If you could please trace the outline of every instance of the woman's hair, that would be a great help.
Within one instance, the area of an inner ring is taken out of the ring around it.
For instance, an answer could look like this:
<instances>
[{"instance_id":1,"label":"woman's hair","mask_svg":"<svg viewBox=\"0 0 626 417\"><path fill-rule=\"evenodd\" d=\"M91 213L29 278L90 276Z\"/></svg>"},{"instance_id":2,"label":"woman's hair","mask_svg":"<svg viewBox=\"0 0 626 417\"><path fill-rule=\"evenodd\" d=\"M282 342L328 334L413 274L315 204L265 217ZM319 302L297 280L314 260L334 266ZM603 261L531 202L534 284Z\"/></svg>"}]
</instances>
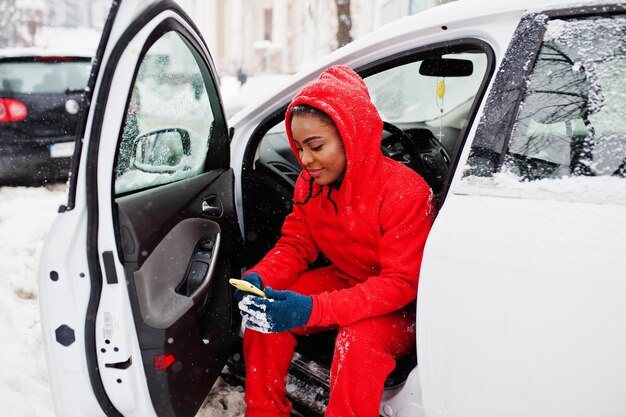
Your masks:
<instances>
[{"instance_id":1,"label":"woman's hair","mask_svg":"<svg viewBox=\"0 0 626 417\"><path fill-rule=\"evenodd\" d=\"M326 124L333 125L335 124L332 118L328 114L321 110L317 108L307 104L300 104L295 106L291 109L290 118L290 122L292 121L294 116L312 116L316 118Z\"/></svg>"}]
</instances>

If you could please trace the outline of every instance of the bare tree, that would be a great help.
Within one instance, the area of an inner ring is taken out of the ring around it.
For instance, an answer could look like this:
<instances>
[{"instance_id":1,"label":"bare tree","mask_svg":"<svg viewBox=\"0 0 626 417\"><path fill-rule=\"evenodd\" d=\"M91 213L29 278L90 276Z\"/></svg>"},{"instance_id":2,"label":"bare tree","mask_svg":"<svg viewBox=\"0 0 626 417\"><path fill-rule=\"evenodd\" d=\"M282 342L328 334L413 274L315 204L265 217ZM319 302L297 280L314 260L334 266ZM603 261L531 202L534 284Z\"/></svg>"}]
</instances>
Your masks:
<instances>
[{"instance_id":1,"label":"bare tree","mask_svg":"<svg viewBox=\"0 0 626 417\"><path fill-rule=\"evenodd\" d=\"M351 34L352 23L350 5L350 0L335 0L337 12L338 26L336 37L337 41L337 46L338 48L348 44L353 40Z\"/></svg>"},{"instance_id":2,"label":"bare tree","mask_svg":"<svg viewBox=\"0 0 626 417\"><path fill-rule=\"evenodd\" d=\"M0 3L0 47L15 46L16 28L15 24L18 19L18 11L15 5L15 0L2 0Z\"/></svg>"}]
</instances>

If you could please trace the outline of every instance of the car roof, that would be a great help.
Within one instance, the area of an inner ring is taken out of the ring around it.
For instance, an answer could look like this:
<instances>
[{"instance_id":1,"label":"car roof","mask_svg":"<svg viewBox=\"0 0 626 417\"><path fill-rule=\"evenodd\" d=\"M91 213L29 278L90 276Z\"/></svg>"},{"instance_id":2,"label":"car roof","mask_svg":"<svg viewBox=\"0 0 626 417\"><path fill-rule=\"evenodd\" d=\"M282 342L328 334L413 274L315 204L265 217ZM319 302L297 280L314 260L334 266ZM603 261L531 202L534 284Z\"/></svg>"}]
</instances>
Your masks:
<instances>
[{"instance_id":1,"label":"car roof","mask_svg":"<svg viewBox=\"0 0 626 417\"><path fill-rule=\"evenodd\" d=\"M501 2L490 0L459 0L424 10L416 15L430 18L438 16L445 16L457 20L457 18L472 18L481 16L487 14L497 14L518 11L521 13L528 12L539 12L549 10L554 10L617 4L623 4L623 1L615 0L508 0Z\"/></svg>"},{"instance_id":2,"label":"car roof","mask_svg":"<svg viewBox=\"0 0 626 417\"><path fill-rule=\"evenodd\" d=\"M623 1L615 0L510 0L503 1L482 0L458 0L424 10L419 13L389 23L356 40L352 43L364 42L373 37L377 38L386 37L384 33L395 34L410 31L417 26L426 27L437 27L443 25L449 25L455 22L471 21L479 22L481 18L515 14L538 13L546 11L579 8L588 8L592 13L594 6L625 4Z\"/></svg>"},{"instance_id":3,"label":"car roof","mask_svg":"<svg viewBox=\"0 0 626 417\"><path fill-rule=\"evenodd\" d=\"M0 49L0 58L38 57L39 56L45 57L60 56L65 56L85 58L93 58L95 51L85 48L50 48L28 47L14 47L12 48L6 48Z\"/></svg>"}]
</instances>

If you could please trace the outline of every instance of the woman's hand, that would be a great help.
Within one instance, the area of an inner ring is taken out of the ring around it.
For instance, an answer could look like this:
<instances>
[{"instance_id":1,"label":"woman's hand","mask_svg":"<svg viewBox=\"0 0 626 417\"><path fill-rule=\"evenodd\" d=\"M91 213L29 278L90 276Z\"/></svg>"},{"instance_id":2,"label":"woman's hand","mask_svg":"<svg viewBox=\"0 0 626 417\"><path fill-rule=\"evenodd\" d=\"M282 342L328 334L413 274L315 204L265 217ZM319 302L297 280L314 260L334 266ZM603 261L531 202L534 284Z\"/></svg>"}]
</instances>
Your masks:
<instances>
[{"instance_id":1,"label":"woman's hand","mask_svg":"<svg viewBox=\"0 0 626 417\"><path fill-rule=\"evenodd\" d=\"M264 333L274 333L286 331L303 326L307 323L311 313L313 301L312 297L303 295L290 291L279 291L268 287L264 290L268 299L250 295L246 295L239 303L240 312L248 328Z\"/></svg>"},{"instance_id":2,"label":"woman's hand","mask_svg":"<svg viewBox=\"0 0 626 417\"><path fill-rule=\"evenodd\" d=\"M241 279L248 282L261 290L263 289L262 277L258 274L254 272L251 272L241 277ZM234 294L234 298L240 303L246 294L247 295L250 293L237 289Z\"/></svg>"}]
</instances>

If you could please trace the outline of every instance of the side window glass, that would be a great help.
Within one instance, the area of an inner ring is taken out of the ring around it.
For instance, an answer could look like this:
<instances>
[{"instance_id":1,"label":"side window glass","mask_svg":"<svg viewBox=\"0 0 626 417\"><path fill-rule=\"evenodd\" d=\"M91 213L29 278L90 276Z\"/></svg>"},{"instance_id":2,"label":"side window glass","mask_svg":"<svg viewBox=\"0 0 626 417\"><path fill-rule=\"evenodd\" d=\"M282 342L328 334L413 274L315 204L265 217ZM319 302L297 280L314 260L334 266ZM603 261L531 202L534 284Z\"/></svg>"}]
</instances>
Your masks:
<instances>
[{"instance_id":1,"label":"side window glass","mask_svg":"<svg viewBox=\"0 0 626 417\"><path fill-rule=\"evenodd\" d=\"M575 176L613 176L624 177L626 158L626 126L623 122L626 105L626 49L624 45L626 26L626 17L620 16L549 21L543 43L529 81L528 88L519 111L502 171L512 173L522 180L534 180Z\"/></svg>"},{"instance_id":2,"label":"side window glass","mask_svg":"<svg viewBox=\"0 0 626 417\"><path fill-rule=\"evenodd\" d=\"M115 193L119 194L189 178L203 172L212 134L214 116L209 99L204 76L208 71L196 50L175 31L169 31L158 39L148 50L141 61L126 114L115 170Z\"/></svg>"}]
</instances>

